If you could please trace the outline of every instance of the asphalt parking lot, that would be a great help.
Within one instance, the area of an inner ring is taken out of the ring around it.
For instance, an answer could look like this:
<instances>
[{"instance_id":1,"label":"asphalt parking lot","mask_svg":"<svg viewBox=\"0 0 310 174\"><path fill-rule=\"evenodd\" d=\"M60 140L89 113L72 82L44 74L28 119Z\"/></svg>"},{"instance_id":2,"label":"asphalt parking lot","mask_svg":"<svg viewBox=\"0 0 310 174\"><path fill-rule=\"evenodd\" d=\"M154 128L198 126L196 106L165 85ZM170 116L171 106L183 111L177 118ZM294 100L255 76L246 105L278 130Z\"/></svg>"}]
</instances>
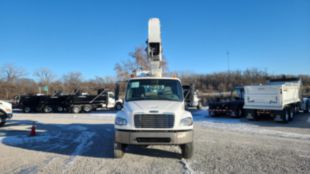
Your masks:
<instances>
[{"instance_id":1,"label":"asphalt parking lot","mask_svg":"<svg viewBox=\"0 0 310 174\"><path fill-rule=\"evenodd\" d=\"M277 123L267 119L256 121L248 121L243 118L239 119L223 117L210 118L205 110L192 111L194 117L195 131L194 144L195 148L193 158L188 160L182 159L179 148L175 146L150 146L146 148L134 146L129 146L123 159L113 159L113 152L114 112L99 112L88 114L30 114L16 113L6 126L0 128L0 152L1 164L0 169L1 173L103 173L282 173L309 173L310 169L310 114L299 114L294 121L287 124ZM33 120L36 124L38 135L34 137L28 137Z\"/></svg>"}]
</instances>

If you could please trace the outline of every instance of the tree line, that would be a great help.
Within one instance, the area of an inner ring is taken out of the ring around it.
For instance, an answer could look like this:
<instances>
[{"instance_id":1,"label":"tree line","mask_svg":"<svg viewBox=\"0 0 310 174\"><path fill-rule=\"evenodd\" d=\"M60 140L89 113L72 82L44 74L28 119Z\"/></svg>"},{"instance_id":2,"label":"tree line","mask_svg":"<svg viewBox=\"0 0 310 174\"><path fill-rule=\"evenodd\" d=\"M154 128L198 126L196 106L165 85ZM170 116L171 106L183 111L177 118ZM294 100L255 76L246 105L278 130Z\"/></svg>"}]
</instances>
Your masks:
<instances>
[{"instance_id":1,"label":"tree line","mask_svg":"<svg viewBox=\"0 0 310 174\"><path fill-rule=\"evenodd\" d=\"M8 64L0 66L0 99L12 100L15 96L29 94L35 94L40 93L52 95L56 92L72 93L76 90L80 90L92 94L97 93L97 89L103 89L114 90L116 81L124 81L129 78L132 73L138 70L149 70L149 62L144 48L136 48L133 52L129 53L130 58L121 62L115 64L114 68L116 76L114 77L101 77L97 76L91 79L85 79L81 72L70 72L65 74L61 77L57 78L53 71L47 68L41 68L32 73L32 78L30 78L24 68L16 66L12 64ZM202 93L224 92L232 90L234 87L247 85L262 84L266 83L269 79L276 78L283 78L284 75L267 74L267 72L256 69L250 69L242 71L230 71L205 74L198 74L187 72L173 72L169 71L167 62L164 55L163 61L161 65L164 71L164 76L176 76L181 79L183 84L195 84L196 88ZM310 96L310 75L285 75L286 78L293 77L301 78L304 86L303 93ZM120 83L121 95L124 95L125 83Z\"/></svg>"},{"instance_id":2,"label":"tree line","mask_svg":"<svg viewBox=\"0 0 310 174\"><path fill-rule=\"evenodd\" d=\"M51 95L55 94L57 92L61 92L69 94L72 94L74 91L79 90L93 94L97 92L98 89L114 89L115 79L111 77L95 77L92 79L84 79L81 72L71 72L64 74L61 78L57 78L53 71L47 68L41 68L32 73L32 78L29 78L26 71L21 67L16 66L12 64L7 64L0 67L0 99L4 99L7 100L12 99L16 96L21 95L35 94L39 93Z\"/></svg>"}]
</instances>

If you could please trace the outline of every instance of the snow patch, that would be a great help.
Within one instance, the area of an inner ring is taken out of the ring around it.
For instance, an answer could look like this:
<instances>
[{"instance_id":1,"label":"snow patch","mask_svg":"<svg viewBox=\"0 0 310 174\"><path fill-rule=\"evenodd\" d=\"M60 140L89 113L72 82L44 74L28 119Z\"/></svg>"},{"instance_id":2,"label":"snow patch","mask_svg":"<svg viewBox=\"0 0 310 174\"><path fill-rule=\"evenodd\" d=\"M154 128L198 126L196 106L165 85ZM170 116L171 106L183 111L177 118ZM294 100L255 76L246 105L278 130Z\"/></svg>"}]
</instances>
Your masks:
<instances>
[{"instance_id":1,"label":"snow patch","mask_svg":"<svg viewBox=\"0 0 310 174\"><path fill-rule=\"evenodd\" d=\"M285 138L289 138L305 140L310 140L310 135L288 132L263 128L257 125L253 125L245 122L241 122L241 121L242 120L233 118L221 117L213 118L208 115L208 110L199 110L201 111L192 112L195 123L204 126L204 127L221 129L225 130L241 132L253 134L259 134L263 135L281 137ZM306 121L310 122L310 118Z\"/></svg>"},{"instance_id":2,"label":"snow patch","mask_svg":"<svg viewBox=\"0 0 310 174\"><path fill-rule=\"evenodd\" d=\"M70 157L66 162L67 166L67 169L75 163L75 160L77 156L82 154L88 150L93 143L94 142L90 140L95 136L95 134L94 132L86 131L88 130L84 127L80 126L81 127L75 127L76 129L81 130L82 130L83 127L83 131L76 139L72 140L76 143L79 143L75 149L72 153Z\"/></svg>"},{"instance_id":3,"label":"snow patch","mask_svg":"<svg viewBox=\"0 0 310 174\"><path fill-rule=\"evenodd\" d=\"M310 135L305 134L301 134L289 132L279 131L277 130L265 129L261 127L255 125L251 125L243 123L235 124L231 124L215 122L204 121L199 123L201 125L210 128L214 128L226 130L231 130L239 132L243 132L251 134L260 134L269 136L273 136L287 138L299 139L306 140L310 140Z\"/></svg>"},{"instance_id":4,"label":"snow patch","mask_svg":"<svg viewBox=\"0 0 310 174\"><path fill-rule=\"evenodd\" d=\"M41 142L39 143L47 142L53 137L49 135L44 135L40 136L40 135L34 137L30 137L25 135L22 136L14 136L4 137L0 137L0 142L6 144L15 146L14 145L26 144L33 143L34 143Z\"/></svg>"},{"instance_id":5,"label":"snow patch","mask_svg":"<svg viewBox=\"0 0 310 174\"><path fill-rule=\"evenodd\" d=\"M180 161L184 168L184 174L194 174L194 171L193 170L190 166L189 162L188 162L183 158L182 157L181 161Z\"/></svg>"}]
</instances>

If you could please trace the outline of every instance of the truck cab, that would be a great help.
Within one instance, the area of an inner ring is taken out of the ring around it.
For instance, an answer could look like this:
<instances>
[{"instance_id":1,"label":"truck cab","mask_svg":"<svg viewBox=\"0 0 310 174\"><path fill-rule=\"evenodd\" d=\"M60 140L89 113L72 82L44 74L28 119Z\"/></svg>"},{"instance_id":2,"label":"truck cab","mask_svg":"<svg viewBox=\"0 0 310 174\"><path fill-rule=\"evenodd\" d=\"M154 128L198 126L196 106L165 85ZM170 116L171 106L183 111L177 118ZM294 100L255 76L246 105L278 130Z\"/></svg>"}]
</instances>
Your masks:
<instances>
[{"instance_id":1,"label":"truck cab","mask_svg":"<svg viewBox=\"0 0 310 174\"><path fill-rule=\"evenodd\" d=\"M244 101L244 88L242 87L236 87L232 90L231 91L229 97L218 97L212 101L209 102L209 114L212 118L213 117L221 115L233 117L242 117L244 113L243 111Z\"/></svg>"},{"instance_id":2,"label":"truck cab","mask_svg":"<svg viewBox=\"0 0 310 174\"><path fill-rule=\"evenodd\" d=\"M193 107L197 108L198 110L202 108L202 104L201 100L198 95L198 90L195 90L195 85L193 84L189 85L183 85L182 88L183 88L186 107L186 108Z\"/></svg>"},{"instance_id":3,"label":"truck cab","mask_svg":"<svg viewBox=\"0 0 310 174\"><path fill-rule=\"evenodd\" d=\"M191 158L193 151L193 121L191 113L185 110L185 105L182 87L180 80L176 78L150 77L144 77L142 78L133 78L129 79L126 91L126 95L123 109L117 113L115 120L115 146L114 153L115 157L122 157L127 145L179 145L182 151L182 156L185 158Z\"/></svg>"},{"instance_id":4,"label":"truck cab","mask_svg":"<svg viewBox=\"0 0 310 174\"><path fill-rule=\"evenodd\" d=\"M6 122L6 120L12 118L13 114L12 111L13 113L12 108L12 104L4 101L0 100L0 126L4 126Z\"/></svg>"}]
</instances>

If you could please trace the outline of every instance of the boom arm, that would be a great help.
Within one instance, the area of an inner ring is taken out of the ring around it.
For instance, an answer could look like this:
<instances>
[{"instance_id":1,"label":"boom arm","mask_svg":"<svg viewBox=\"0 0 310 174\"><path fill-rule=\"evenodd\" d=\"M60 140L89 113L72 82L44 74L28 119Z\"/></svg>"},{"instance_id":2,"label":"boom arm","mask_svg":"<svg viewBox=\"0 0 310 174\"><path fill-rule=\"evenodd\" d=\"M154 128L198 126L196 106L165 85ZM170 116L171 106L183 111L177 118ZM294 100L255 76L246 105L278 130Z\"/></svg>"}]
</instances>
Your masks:
<instances>
[{"instance_id":1,"label":"boom arm","mask_svg":"<svg viewBox=\"0 0 310 174\"><path fill-rule=\"evenodd\" d=\"M161 77L162 75L162 48L161 37L160 26L160 22L158 18L152 18L149 20L148 27L148 33L147 48L147 52L148 58L150 62L150 72L151 76Z\"/></svg>"}]
</instances>

